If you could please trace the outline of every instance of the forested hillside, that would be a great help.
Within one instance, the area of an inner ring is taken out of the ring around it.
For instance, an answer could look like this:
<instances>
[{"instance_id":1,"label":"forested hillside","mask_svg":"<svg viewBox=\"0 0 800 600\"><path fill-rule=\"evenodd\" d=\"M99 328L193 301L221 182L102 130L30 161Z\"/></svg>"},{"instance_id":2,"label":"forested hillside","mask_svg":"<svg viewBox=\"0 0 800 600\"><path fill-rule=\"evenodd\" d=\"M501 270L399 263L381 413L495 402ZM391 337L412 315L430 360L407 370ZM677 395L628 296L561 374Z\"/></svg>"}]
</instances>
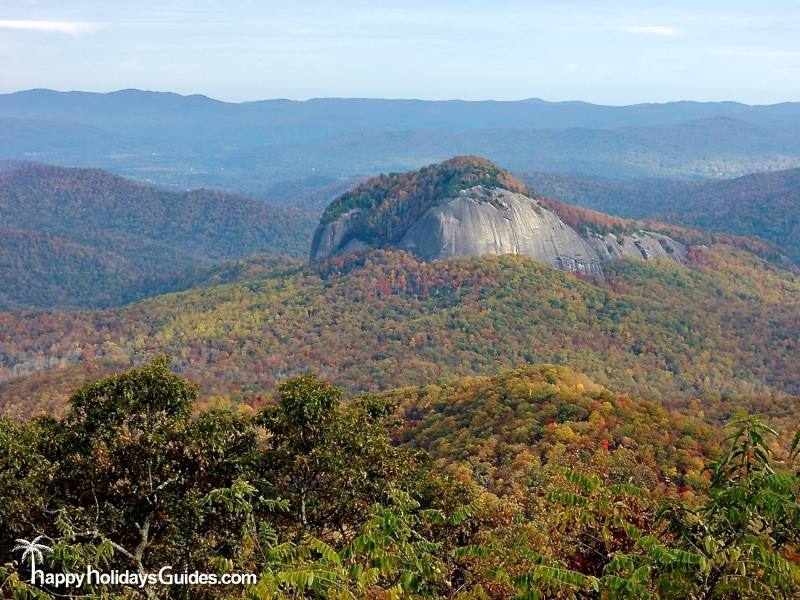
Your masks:
<instances>
[{"instance_id":1,"label":"forested hillside","mask_svg":"<svg viewBox=\"0 0 800 600\"><path fill-rule=\"evenodd\" d=\"M605 283L587 281L518 256L467 258L422 263L402 252L380 252L333 259L317 266L290 266L248 281L161 296L118 309L92 312L0 313L0 397L5 410L16 414L64 406L63 380L80 381L83 372L130 365L156 353L172 353L177 368L203 386L205 394L232 394L254 403L278 381L311 368L351 390L375 390L541 362L568 365L621 392L657 400L732 397L800 392L798 340L800 329L800 279L744 251L723 244L691 249L690 264L610 262Z\"/></svg>"},{"instance_id":2,"label":"forested hillside","mask_svg":"<svg viewBox=\"0 0 800 600\"><path fill-rule=\"evenodd\" d=\"M648 218L695 227L716 232L759 237L776 245L796 262L800 262L800 168L749 175L735 179L692 182L680 182L665 180L639 180L627 181L582 177L562 174L528 173L522 177L532 187L543 194L562 201L617 215L640 219Z\"/></svg>"},{"instance_id":3,"label":"forested hillside","mask_svg":"<svg viewBox=\"0 0 800 600\"><path fill-rule=\"evenodd\" d=\"M199 580L187 587L163 585L159 580L117 584L98 580L87 581L79 591L92 597L164 599L303 598L580 598L684 600L688 598L786 599L796 597L800 584L797 549L800 538L794 431L781 436L759 419L741 414L724 431L703 421L701 414L677 415L649 402L614 393L567 369L547 365L504 372L492 377L454 380L442 386L419 386L353 398L311 374L284 381L259 410L198 406L198 388L170 372L168 359L160 357L148 365L76 388L63 419L0 420L0 529L22 544L48 542L36 564L50 573L127 570L139 576L166 568L181 572L254 574L247 585L215 585ZM0 592L5 597L61 597L75 591L62 585L30 586L22 575L28 566L10 546L0 546Z\"/></svg>"},{"instance_id":4,"label":"forested hillside","mask_svg":"<svg viewBox=\"0 0 800 600\"><path fill-rule=\"evenodd\" d=\"M276 206L238 196L206 190L177 193L127 180L100 170L63 168L40 165L23 165L0 173L0 308L96 307L121 304L146 296L179 289L220 260L265 253L305 256L316 217L307 212Z\"/></svg>"}]
</instances>

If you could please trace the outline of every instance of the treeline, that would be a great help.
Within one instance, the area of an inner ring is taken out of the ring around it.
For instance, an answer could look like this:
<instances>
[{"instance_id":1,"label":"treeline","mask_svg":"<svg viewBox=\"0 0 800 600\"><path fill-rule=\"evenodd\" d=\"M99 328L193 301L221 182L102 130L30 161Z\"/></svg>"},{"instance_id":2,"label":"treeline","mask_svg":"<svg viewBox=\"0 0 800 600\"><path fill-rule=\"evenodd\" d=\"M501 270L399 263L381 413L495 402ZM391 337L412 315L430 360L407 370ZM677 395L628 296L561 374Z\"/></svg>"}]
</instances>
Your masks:
<instances>
[{"instance_id":1,"label":"treeline","mask_svg":"<svg viewBox=\"0 0 800 600\"><path fill-rule=\"evenodd\" d=\"M30 586L30 563L11 551L14 538L47 545L37 566L49 572L125 569L146 574L168 564L179 571L256 573L257 583L249 586L135 587L93 585L80 589L82 597L125 598L665 598L791 598L800 591L800 510L791 437L784 440L757 418L741 416L730 422L726 438L706 424L610 392L567 370L547 366L508 372L500 375L345 399L341 390L308 374L285 381L266 405L258 410L197 405L198 388L171 372L166 358L81 387L72 396L65 418L40 417L26 422L0 421L0 594L15 598L51 598L77 591ZM775 456L776 442L786 454Z\"/></svg>"}]
</instances>

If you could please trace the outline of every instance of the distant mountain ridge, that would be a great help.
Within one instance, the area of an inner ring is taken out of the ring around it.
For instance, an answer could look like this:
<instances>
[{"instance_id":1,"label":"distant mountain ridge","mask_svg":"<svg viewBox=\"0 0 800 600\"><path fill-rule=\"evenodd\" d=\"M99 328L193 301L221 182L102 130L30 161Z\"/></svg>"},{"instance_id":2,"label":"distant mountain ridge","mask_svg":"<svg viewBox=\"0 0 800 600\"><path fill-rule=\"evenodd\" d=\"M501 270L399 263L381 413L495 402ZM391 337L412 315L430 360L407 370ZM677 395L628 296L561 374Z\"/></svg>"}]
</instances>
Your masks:
<instances>
[{"instance_id":1,"label":"distant mountain ridge","mask_svg":"<svg viewBox=\"0 0 800 600\"><path fill-rule=\"evenodd\" d=\"M315 182L322 187L379 172L410 170L457 155L480 154L513 171L561 171L618 177L718 177L800 166L800 102L757 107L732 102L714 103L684 102L604 107L583 102L507 101L442 101L357 99L269 100L231 104L200 96L126 90L105 94L33 90L0 96L0 159L20 159L68 165L102 167L116 173L182 189L209 187L225 189L279 202L283 199L276 191L294 182ZM310 188L308 200L292 198L300 204L322 208L330 197L318 199Z\"/></svg>"},{"instance_id":2,"label":"distant mountain ridge","mask_svg":"<svg viewBox=\"0 0 800 600\"><path fill-rule=\"evenodd\" d=\"M299 256L306 255L314 218L311 213L210 190L177 193L127 180L98 169L69 169L37 164L16 166L0 172L0 307L85 307L108 306L127 302L149 295L179 289L220 261L264 253Z\"/></svg>"},{"instance_id":3,"label":"distant mountain ridge","mask_svg":"<svg viewBox=\"0 0 800 600\"><path fill-rule=\"evenodd\" d=\"M625 106L606 106L580 101L548 101L537 99L510 101L488 101L348 98L315 98L307 100L270 99L236 103L217 100L201 95L186 96L170 92L159 92L130 89L106 93L80 92L59 92L42 88L0 95L0 115L30 118L57 118L90 123L101 127L113 122L118 130L167 117L176 118L163 133L173 135L194 116L247 119L268 128L281 127L289 129L302 124L316 123L321 116L330 119L329 127L323 132L317 132L317 137L329 136L332 132L419 129L478 129L512 127L517 128L610 128L675 124L691 120L721 117L740 119L764 126L781 124L796 117L800 110L800 102L789 102L771 105L751 105L735 102L707 102L685 101L634 104ZM213 129L193 133L193 137L212 134ZM239 132L247 136L253 132Z\"/></svg>"}]
</instances>

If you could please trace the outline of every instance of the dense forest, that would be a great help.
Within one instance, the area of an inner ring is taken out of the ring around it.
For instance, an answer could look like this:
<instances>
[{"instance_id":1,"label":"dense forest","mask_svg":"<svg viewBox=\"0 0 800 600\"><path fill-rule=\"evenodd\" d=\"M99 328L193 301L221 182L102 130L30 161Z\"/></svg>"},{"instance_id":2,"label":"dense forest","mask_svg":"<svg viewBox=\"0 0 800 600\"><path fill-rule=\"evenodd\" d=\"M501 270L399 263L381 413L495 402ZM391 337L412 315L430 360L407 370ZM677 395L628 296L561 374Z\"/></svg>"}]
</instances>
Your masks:
<instances>
[{"instance_id":1,"label":"dense forest","mask_svg":"<svg viewBox=\"0 0 800 600\"><path fill-rule=\"evenodd\" d=\"M377 176L339 197L322 216L323 225L355 207L358 236L378 247L307 263L295 257L308 251L309 214L208 191L176 193L127 181L104 172L26 165L0 167L0 277L9 282L0 293L0 331L0 530L12 544L0 544L0 596L23 600L77 596L63 581L29 581L37 566L53 574L128 570L143 582L88 582L77 597L119 599L360 598L537 599L786 600L800 596L800 272L778 245L761 239L617 217L536 196L582 234L655 230L687 244L685 261L619 259L603 265L603 279L563 272L521 255L464 257L426 262L389 247L421 213L441 199L477 184L533 195L524 184L482 158L460 157L415 172ZM241 584L170 586L150 577L165 565L180 573L242 573L254 578Z\"/></svg>"},{"instance_id":2,"label":"dense forest","mask_svg":"<svg viewBox=\"0 0 800 600\"><path fill-rule=\"evenodd\" d=\"M121 304L152 295L184 288L220 261L264 253L299 257L307 254L316 214L204 189L179 193L127 180L97 169L75 169L22 164L0 173L0 308L106 307Z\"/></svg>"},{"instance_id":3,"label":"dense forest","mask_svg":"<svg viewBox=\"0 0 800 600\"><path fill-rule=\"evenodd\" d=\"M40 549L34 564L50 573L126 570L144 576L169 565L177 573L253 573L250 585L164 586L157 579L140 586L93 582L79 589L82 597L167 599L172 598L437 598L788 599L800 591L800 510L796 455L800 436L777 432L759 418L738 414L723 427L694 415L671 413L655 404L616 394L569 370L553 366L529 367L484 377L346 398L341 390L309 373L284 381L261 407L198 403L198 388L170 371L168 358L160 357L148 365L81 386L72 394L64 418L42 417L20 422L0 419L0 530L19 540L20 548L0 547L0 594L17 599L75 596L76 591L61 584L28 584L31 565L19 552L30 546Z\"/></svg>"},{"instance_id":4,"label":"dense forest","mask_svg":"<svg viewBox=\"0 0 800 600\"><path fill-rule=\"evenodd\" d=\"M278 266L253 279L157 297L118 309L89 312L0 312L0 403L8 414L59 413L70 389L87 378L139 363L158 353L171 353L180 372L201 386L205 395L231 395L257 405L263 391L273 389L277 382L311 368L350 391L376 390L545 362L570 366L612 389L652 400L674 402L700 398L710 401L749 396L766 397L800 393L798 340L800 328L800 278L730 245L719 244L691 250L689 264L621 261L609 264L605 282L585 280L519 256L464 258L423 263L402 252L376 251L315 264Z\"/></svg>"},{"instance_id":5,"label":"dense forest","mask_svg":"<svg viewBox=\"0 0 800 600\"><path fill-rule=\"evenodd\" d=\"M758 237L773 243L797 263L800 263L800 168L749 175L735 179L702 181L638 180L628 181L545 173L528 173L522 176L529 185L542 193L562 201L632 218L648 218L700 228L710 231Z\"/></svg>"}]
</instances>

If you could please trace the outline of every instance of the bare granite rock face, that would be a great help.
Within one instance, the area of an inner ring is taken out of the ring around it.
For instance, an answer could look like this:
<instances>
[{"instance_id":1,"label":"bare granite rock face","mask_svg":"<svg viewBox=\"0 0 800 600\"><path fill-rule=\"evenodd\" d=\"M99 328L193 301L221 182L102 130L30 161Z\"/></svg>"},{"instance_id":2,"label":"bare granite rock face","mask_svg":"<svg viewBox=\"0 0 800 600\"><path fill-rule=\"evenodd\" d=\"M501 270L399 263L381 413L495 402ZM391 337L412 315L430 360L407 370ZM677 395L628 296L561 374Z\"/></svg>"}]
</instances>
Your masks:
<instances>
[{"instance_id":1,"label":"bare granite rock face","mask_svg":"<svg viewBox=\"0 0 800 600\"><path fill-rule=\"evenodd\" d=\"M505 189L476 186L459 192L457 196L438 201L408 228L394 247L406 250L426 261L461 256L516 254L525 255L562 270L597 277L603 277L602 262L627 257L640 260L667 259L683 262L687 248L665 235L642 231L626 234L590 234L583 238L576 230L565 224L557 214L534 199ZM352 234L352 228L359 218L360 209L352 209L334 221L318 227L312 245L311 260L317 260L330 256L359 250L369 245Z\"/></svg>"},{"instance_id":2,"label":"bare granite rock face","mask_svg":"<svg viewBox=\"0 0 800 600\"><path fill-rule=\"evenodd\" d=\"M360 211L356 210L350 210L342 215L335 221L317 227L312 240L311 260L318 260L333 255L346 254L366 245L350 236L350 231Z\"/></svg>"},{"instance_id":3,"label":"bare granite rock face","mask_svg":"<svg viewBox=\"0 0 800 600\"><path fill-rule=\"evenodd\" d=\"M673 260L677 262L684 262L687 255L687 248L682 244L665 235L653 232L639 231L631 234L619 234L610 233L603 235L594 234L587 237L587 241L595 250L600 260L607 261L626 257L641 260L666 259Z\"/></svg>"},{"instance_id":4,"label":"bare granite rock face","mask_svg":"<svg viewBox=\"0 0 800 600\"><path fill-rule=\"evenodd\" d=\"M568 226L553 212L526 196L500 189L488 189L478 186L461 192L457 197L444 200L427 210L421 218L410 227L397 246L411 252L425 260L463 256L519 254L531 257L561 269L599 276L602 272L595 250L576 231Z\"/></svg>"}]
</instances>

